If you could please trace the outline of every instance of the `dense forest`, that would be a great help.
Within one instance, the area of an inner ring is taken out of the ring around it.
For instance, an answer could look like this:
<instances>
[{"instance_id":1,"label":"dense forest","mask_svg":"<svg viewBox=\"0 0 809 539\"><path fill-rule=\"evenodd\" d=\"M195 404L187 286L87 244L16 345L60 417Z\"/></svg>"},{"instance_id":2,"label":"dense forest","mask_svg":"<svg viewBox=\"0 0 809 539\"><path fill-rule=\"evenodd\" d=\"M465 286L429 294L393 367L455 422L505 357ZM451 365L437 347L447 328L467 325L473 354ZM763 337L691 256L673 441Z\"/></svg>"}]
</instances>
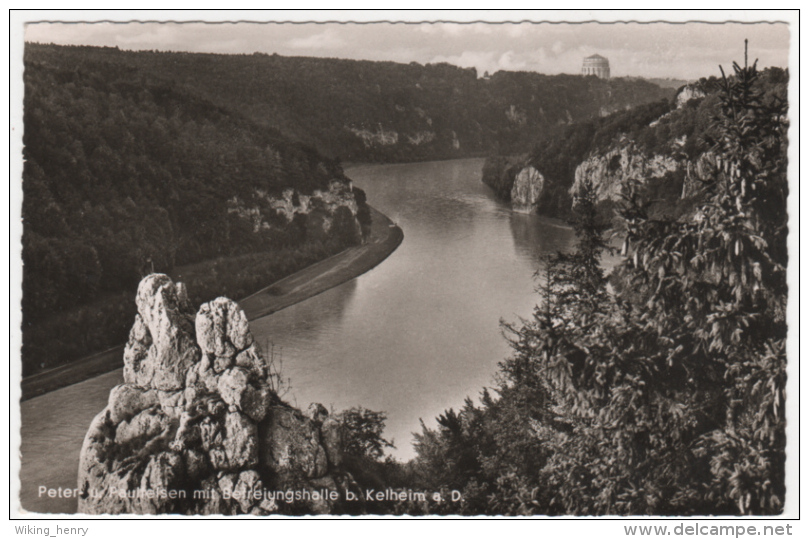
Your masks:
<instances>
[{"instance_id":1,"label":"dense forest","mask_svg":"<svg viewBox=\"0 0 809 539\"><path fill-rule=\"evenodd\" d=\"M577 168L591 156L607 155L613 149L612 160L606 172L618 167L621 158L618 151L625 149L642 160L664 159L677 163L677 167L660 178L647 178L642 187L654 193L657 205L662 208L680 205L679 211L686 211L694 205L692 200L680 201L690 162L693 169L701 156L711 149L707 138L714 110L718 102L717 77L709 77L679 89L677 97L643 104L602 117L583 120L564 127L560 132L542 134L534 141L533 150L523 155L502 155L490 157L485 164L483 181L489 185L502 200L509 200L516 175L524 167L533 166L546 180L541 197L537 204L537 212L549 216L567 218L571 216L572 192ZM756 90L761 92L764 100L785 99L788 74L781 68L768 68L760 73L755 83ZM676 99L687 91L698 96L691 99ZM608 207L601 209L609 214L612 208Z\"/></svg>"},{"instance_id":2,"label":"dense forest","mask_svg":"<svg viewBox=\"0 0 809 539\"><path fill-rule=\"evenodd\" d=\"M273 201L291 188L295 202L318 191L337 191L343 198L364 204L364 194L351 188L338 161L324 157L311 148L289 140L280 133L153 76L150 71L108 58L77 60L72 49L28 47L25 58L23 205L23 357L25 374L124 342L134 313L130 296L142 276L153 271L170 272L176 267L210 261L209 272L228 268L214 284L217 288L191 287L200 298L228 293L240 297L250 290L245 282L266 284L360 240L360 229L351 209L323 207L314 196L307 211L288 216L274 210ZM367 211L357 211L357 217L368 217Z\"/></svg>"},{"instance_id":3,"label":"dense forest","mask_svg":"<svg viewBox=\"0 0 809 539\"><path fill-rule=\"evenodd\" d=\"M277 211L273 201L285 196L289 205L298 206L302 196L329 189L334 180L347 186L339 161L402 161L482 155L499 149L526 148L537 135L572 122L667 96L672 92L641 80L505 73L479 79L474 71L445 64L427 65L254 55L229 55L122 51L116 48L27 44L25 52L23 252L24 374L28 374L122 342L133 311L126 296L144 273L206 262L234 270L226 278L192 287L199 301L214 293L241 297L253 285L279 278L360 240L354 216L333 208L312 207L313 214L290 216ZM352 190L361 207L356 216L365 232L368 227L363 192Z\"/></svg>"},{"instance_id":4,"label":"dense forest","mask_svg":"<svg viewBox=\"0 0 809 539\"><path fill-rule=\"evenodd\" d=\"M26 56L36 62L63 61L81 70L83 65L114 64L118 69L160 81L179 92L207 101L314 147L326 155L351 162L434 160L528 151L537 136L573 122L672 96L674 91L640 79L617 78L610 80L570 75L547 75L525 72L498 72L489 77L479 77L474 69L465 69L443 63L425 65L257 54L247 55L199 54L145 51L122 51L115 48L73 47L27 44Z\"/></svg>"},{"instance_id":5,"label":"dense forest","mask_svg":"<svg viewBox=\"0 0 809 539\"><path fill-rule=\"evenodd\" d=\"M552 255L538 278L538 303L531 318L503 326L514 353L500 363L494 390L483 390L479 404L468 398L458 412L450 408L437 418L437 426L415 434L416 458L406 463L376 459L376 471L391 486L445 492L443 501L389 503L385 511L416 514L609 515L773 515L783 512L785 492L786 277L787 253L787 101L765 90L768 73L734 64L735 73L713 81L715 87L703 143L718 157L707 175L702 198L686 215L656 217L649 214L649 197L632 181L623 186L622 203L616 208L626 261L607 277L599 260L608 247L604 235L610 223L599 218L593 185L584 185L574 198L574 226L579 243L573 252ZM462 501L450 503L451 490L462 492Z\"/></svg>"}]
</instances>

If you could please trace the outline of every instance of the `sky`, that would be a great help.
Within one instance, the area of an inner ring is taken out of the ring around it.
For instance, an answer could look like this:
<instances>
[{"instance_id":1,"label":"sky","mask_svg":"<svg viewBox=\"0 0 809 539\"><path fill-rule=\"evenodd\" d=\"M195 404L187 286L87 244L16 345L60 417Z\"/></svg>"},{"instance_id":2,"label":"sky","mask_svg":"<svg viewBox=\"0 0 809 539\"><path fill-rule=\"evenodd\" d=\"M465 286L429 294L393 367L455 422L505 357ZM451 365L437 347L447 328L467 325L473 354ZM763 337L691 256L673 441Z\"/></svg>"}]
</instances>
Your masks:
<instances>
[{"instance_id":1,"label":"sky","mask_svg":"<svg viewBox=\"0 0 809 539\"><path fill-rule=\"evenodd\" d=\"M25 41L78 45L116 46L122 49L227 53L275 53L285 56L309 56L425 63L446 62L463 67L476 67L479 76L500 70L531 71L549 74L579 73L583 57L596 53L609 58L612 76L639 76L694 80L702 76L718 75L718 64L727 70L733 61L743 62L745 37L749 40L750 60L758 58L760 67L774 66L787 67L790 42L789 24L625 23L609 24L587 23L574 24L528 23L491 24L478 22L470 24L450 23L395 24L386 22L369 24L215 23L103 23L28 23L25 28Z\"/></svg>"}]
</instances>

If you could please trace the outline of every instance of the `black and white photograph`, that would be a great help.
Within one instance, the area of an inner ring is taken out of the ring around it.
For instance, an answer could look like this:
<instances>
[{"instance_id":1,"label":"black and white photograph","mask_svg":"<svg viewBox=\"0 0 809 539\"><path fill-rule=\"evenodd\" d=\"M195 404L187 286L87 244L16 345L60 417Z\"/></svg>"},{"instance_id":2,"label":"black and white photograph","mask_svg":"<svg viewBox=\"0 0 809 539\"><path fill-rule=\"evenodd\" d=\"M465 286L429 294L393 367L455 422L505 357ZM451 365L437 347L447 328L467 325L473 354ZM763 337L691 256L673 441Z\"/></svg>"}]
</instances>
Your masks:
<instances>
[{"instance_id":1,"label":"black and white photograph","mask_svg":"<svg viewBox=\"0 0 809 539\"><path fill-rule=\"evenodd\" d=\"M798 332L797 15L789 10L701 15L697 12L420 12L303 12L287 19L274 12L31 12L12 22L11 120L11 517L370 517L794 517L798 516ZM792 535L793 526L764 520L741 535ZM673 523L638 535L691 535Z\"/></svg>"}]
</instances>

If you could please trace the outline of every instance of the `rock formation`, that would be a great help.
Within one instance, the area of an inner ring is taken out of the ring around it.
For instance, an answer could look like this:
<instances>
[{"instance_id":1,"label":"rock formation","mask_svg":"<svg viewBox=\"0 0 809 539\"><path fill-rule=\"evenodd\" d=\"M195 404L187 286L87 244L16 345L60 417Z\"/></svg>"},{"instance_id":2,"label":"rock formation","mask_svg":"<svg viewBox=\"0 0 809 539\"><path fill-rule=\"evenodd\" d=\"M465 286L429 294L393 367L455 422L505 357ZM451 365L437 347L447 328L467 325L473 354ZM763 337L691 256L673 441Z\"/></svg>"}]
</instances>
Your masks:
<instances>
[{"instance_id":1,"label":"rock formation","mask_svg":"<svg viewBox=\"0 0 809 539\"><path fill-rule=\"evenodd\" d=\"M656 155L649 157L635 147L634 143L624 140L618 145L605 152L593 154L579 165L576 169L574 182L570 189L570 194L574 197L578 193L583 182L589 181L595 190L596 196L599 201L610 200L619 201L623 185L628 180L637 180L641 182L645 182L653 178L661 178L682 168L684 163L672 157L663 155Z\"/></svg>"},{"instance_id":2,"label":"rock formation","mask_svg":"<svg viewBox=\"0 0 809 539\"><path fill-rule=\"evenodd\" d=\"M545 180L543 176L533 166L527 166L518 173L515 179L511 192L512 209L519 212L530 213L534 212L538 201L543 189Z\"/></svg>"},{"instance_id":3,"label":"rock formation","mask_svg":"<svg viewBox=\"0 0 809 539\"><path fill-rule=\"evenodd\" d=\"M333 511L352 481L350 475L340 471L342 456L342 425L320 405L313 405L309 417L283 403L274 392L262 352L251 334L246 316L236 303L224 297L204 304L194 314L183 285L162 274L151 274L140 282L136 300L138 311L124 353L124 383L111 389L107 406L95 417L85 437L79 464L79 513L194 514L222 514L321 513ZM297 492L295 500L274 495L280 491Z\"/></svg>"},{"instance_id":4,"label":"rock formation","mask_svg":"<svg viewBox=\"0 0 809 539\"><path fill-rule=\"evenodd\" d=\"M379 146L387 146L396 145L399 141L399 133L394 130L386 130L380 122L376 131L372 131L368 129L345 126L345 129L349 131L363 141L365 148L371 148Z\"/></svg>"},{"instance_id":5,"label":"rock formation","mask_svg":"<svg viewBox=\"0 0 809 539\"><path fill-rule=\"evenodd\" d=\"M354 219L358 215L359 207L350 182L331 181L327 190L316 190L310 195L301 194L290 188L283 191L279 197L275 197L262 190L256 190L246 201L236 195L228 201L228 213L236 215L250 223L255 233L273 228L272 222L276 216L282 216L287 223L291 223L297 215L307 217L316 211L325 218L324 222L330 226L336 213L346 208ZM357 229L361 226L356 222Z\"/></svg>"},{"instance_id":6,"label":"rock formation","mask_svg":"<svg viewBox=\"0 0 809 539\"><path fill-rule=\"evenodd\" d=\"M678 92L675 99L676 104L678 109L681 108L693 99L700 99L706 96L705 92L697 85L690 84L682 87Z\"/></svg>"}]
</instances>

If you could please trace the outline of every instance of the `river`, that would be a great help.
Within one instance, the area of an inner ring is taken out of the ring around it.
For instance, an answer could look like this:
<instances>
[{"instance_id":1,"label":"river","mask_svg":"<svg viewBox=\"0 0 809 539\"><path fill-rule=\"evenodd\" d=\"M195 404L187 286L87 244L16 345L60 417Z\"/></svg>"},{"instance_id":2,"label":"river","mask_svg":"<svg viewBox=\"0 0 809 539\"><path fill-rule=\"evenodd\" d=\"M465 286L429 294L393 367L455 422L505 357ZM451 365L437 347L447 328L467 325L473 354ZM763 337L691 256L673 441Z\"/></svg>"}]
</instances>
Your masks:
<instances>
[{"instance_id":1,"label":"river","mask_svg":"<svg viewBox=\"0 0 809 539\"><path fill-rule=\"evenodd\" d=\"M491 386L498 362L509 355L509 347L501 333L500 320L513 321L529 316L537 300L533 276L547 254L570 247L574 233L560 222L533 215L513 213L507 205L495 200L490 189L480 182L483 160L471 159L413 164L357 166L346 172L366 192L370 203L397 223L404 231L404 243L380 265L356 279L269 316L250 322L256 339L272 352L284 378L290 379L290 390L284 398L304 409L313 401L337 411L358 405L388 414L385 436L395 442L394 456L404 459L414 456L411 433L420 430L419 419L435 427L435 417L449 407L459 408L466 396L476 399L484 386ZM25 509L40 512L74 512L75 499L40 497L38 486L73 488L76 482L78 455L83 437L92 418L106 403L108 390L123 379L120 370L26 401L21 405L21 500Z\"/></svg>"}]
</instances>

